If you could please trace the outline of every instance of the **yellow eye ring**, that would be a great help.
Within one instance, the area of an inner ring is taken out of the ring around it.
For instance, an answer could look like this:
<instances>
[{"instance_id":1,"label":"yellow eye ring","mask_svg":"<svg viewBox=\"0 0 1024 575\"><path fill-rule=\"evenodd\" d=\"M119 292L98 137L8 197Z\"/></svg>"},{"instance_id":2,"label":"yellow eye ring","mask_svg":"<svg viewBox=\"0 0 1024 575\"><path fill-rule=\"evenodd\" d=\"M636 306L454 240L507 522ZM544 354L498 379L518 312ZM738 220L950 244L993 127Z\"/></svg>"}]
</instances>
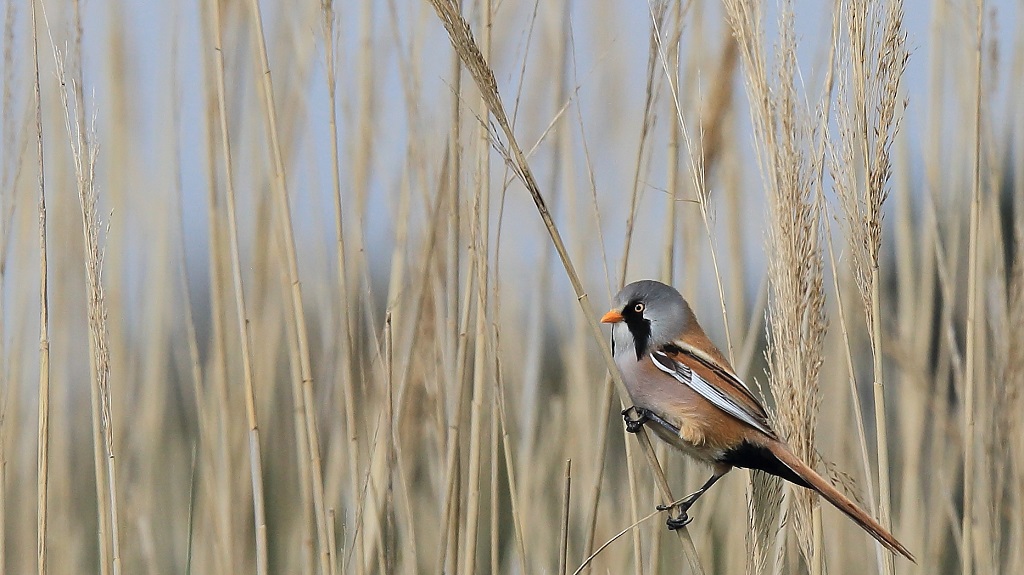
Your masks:
<instances>
[{"instance_id":1,"label":"yellow eye ring","mask_svg":"<svg viewBox=\"0 0 1024 575\"><path fill-rule=\"evenodd\" d=\"M637 302L634 307L634 311L637 313L642 313L645 309L645 305L641 302Z\"/></svg>"}]
</instances>

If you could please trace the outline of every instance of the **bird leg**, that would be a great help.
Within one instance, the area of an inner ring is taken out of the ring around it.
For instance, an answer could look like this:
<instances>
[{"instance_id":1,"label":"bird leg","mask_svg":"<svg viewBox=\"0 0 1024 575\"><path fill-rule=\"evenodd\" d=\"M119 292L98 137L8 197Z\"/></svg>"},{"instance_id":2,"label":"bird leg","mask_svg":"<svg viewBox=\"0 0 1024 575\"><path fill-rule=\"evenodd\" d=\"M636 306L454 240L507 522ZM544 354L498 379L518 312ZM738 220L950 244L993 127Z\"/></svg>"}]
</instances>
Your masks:
<instances>
[{"instance_id":1,"label":"bird leg","mask_svg":"<svg viewBox=\"0 0 1024 575\"><path fill-rule=\"evenodd\" d=\"M647 409L633 406L626 409L621 412L624 420L627 432L632 433L638 433L640 429L646 422L650 420L650 413ZM629 414L631 410L638 415L635 419L631 418Z\"/></svg>"},{"instance_id":2,"label":"bird leg","mask_svg":"<svg viewBox=\"0 0 1024 575\"><path fill-rule=\"evenodd\" d=\"M666 520L666 524L669 530L677 530L689 524L693 520L686 514L689 508L725 474L716 472L705 482L701 488L681 499L668 505L659 505L655 508L660 511L669 511L674 508L679 508L679 515L676 517L670 517Z\"/></svg>"}]
</instances>

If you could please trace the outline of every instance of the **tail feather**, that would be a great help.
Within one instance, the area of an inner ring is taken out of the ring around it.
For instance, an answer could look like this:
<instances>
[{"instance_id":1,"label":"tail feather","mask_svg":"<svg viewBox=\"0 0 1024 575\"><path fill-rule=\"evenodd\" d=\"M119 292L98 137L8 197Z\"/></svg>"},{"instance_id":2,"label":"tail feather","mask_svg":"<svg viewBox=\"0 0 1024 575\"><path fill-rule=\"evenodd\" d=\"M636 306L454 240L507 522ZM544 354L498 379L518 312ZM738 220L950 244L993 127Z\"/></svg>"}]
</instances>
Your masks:
<instances>
[{"instance_id":1,"label":"tail feather","mask_svg":"<svg viewBox=\"0 0 1024 575\"><path fill-rule=\"evenodd\" d=\"M777 458L782 463L834 506L845 514L886 548L894 553L897 553L916 563L914 556L885 528L836 488L798 458L781 442L772 442L768 447Z\"/></svg>"}]
</instances>

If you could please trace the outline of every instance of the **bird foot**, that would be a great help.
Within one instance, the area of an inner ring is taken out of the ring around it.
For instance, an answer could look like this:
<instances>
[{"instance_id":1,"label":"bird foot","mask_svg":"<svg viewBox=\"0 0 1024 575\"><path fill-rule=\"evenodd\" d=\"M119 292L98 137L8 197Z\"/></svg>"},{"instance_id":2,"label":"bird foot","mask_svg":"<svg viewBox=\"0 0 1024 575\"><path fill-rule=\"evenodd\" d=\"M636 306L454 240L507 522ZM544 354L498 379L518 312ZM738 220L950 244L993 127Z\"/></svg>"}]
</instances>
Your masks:
<instances>
[{"instance_id":1,"label":"bird foot","mask_svg":"<svg viewBox=\"0 0 1024 575\"><path fill-rule=\"evenodd\" d=\"M689 517L685 511L680 516L676 517L670 517L666 520L666 524L669 530L677 530L682 528L686 526L692 522L692 518Z\"/></svg>"},{"instance_id":2,"label":"bird foot","mask_svg":"<svg viewBox=\"0 0 1024 575\"><path fill-rule=\"evenodd\" d=\"M670 504L660 504L655 507L659 511L666 511L670 513L669 518L665 521L669 530L677 530L682 528L692 522L692 518L688 516L688 510L692 504L692 495ZM678 515L674 517L670 514L674 510L678 510Z\"/></svg>"},{"instance_id":3,"label":"bird foot","mask_svg":"<svg viewBox=\"0 0 1024 575\"><path fill-rule=\"evenodd\" d=\"M634 406L626 409L621 412L624 420L627 432L632 433L638 433L640 429L649 419L649 413L647 409ZM630 417L630 411L636 412L637 417L635 419Z\"/></svg>"}]
</instances>

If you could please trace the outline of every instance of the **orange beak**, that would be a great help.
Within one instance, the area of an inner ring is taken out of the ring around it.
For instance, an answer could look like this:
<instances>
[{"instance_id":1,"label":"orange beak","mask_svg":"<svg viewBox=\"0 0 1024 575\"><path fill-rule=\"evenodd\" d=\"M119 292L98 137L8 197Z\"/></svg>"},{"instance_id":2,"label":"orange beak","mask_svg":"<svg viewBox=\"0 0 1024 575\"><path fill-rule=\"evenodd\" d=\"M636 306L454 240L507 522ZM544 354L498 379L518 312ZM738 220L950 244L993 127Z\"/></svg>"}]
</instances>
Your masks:
<instances>
[{"instance_id":1,"label":"orange beak","mask_svg":"<svg viewBox=\"0 0 1024 575\"><path fill-rule=\"evenodd\" d=\"M617 323L622 322L624 318L620 311L614 309L607 312L601 319L601 323Z\"/></svg>"}]
</instances>

